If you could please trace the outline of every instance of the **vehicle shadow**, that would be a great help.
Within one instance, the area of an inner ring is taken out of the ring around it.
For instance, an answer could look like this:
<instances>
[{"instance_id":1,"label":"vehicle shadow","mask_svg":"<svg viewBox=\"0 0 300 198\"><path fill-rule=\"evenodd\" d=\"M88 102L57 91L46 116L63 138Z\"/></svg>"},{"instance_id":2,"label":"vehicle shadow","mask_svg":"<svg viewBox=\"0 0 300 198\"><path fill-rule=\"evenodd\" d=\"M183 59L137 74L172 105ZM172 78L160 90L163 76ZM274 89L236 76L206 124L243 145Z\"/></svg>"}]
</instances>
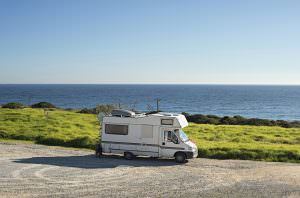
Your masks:
<instances>
[{"instance_id":1,"label":"vehicle shadow","mask_svg":"<svg viewBox=\"0 0 300 198\"><path fill-rule=\"evenodd\" d=\"M150 167L169 166L173 166L180 165L171 159L158 159L154 158L138 157L132 160L125 160L122 156L112 155L104 155L99 158L95 157L95 155L86 155L82 156L66 156L44 157L36 157L13 160L17 163L33 164L52 165L56 166L71 167L77 168L92 169L114 168L119 167Z\"/></svg>"}]
</instances>

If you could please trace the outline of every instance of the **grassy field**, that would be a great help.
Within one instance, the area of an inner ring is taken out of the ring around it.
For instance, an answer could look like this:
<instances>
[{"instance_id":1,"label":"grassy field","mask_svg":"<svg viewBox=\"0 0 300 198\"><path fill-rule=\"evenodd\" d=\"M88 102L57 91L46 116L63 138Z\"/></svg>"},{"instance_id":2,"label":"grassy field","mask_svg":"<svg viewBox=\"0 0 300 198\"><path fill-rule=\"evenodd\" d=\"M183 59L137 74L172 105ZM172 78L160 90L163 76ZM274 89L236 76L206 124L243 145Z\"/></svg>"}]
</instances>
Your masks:
<instances>
[{"instance_id":1,"label":"grassy field","mask_svg":"<svg viewBox=\"0 0 300 198\"><path fill-rule=\"evenodd\" d=\"M300 162L300 128L284 128L278 127L223 125L216 125L196 124L190 123L190 126L184 129L192 141L196 143L199 149L199 156L202 157L222 159L242 159L289 162ZM0 139L6 139L29 140L41 144L63 146L93 149L98 140L99 132L99 124L96 116L89 114L81 114L69 111L59 110L45 111L41 109L33 109L29 108L23 109L8 109L0 108Z\"/></svg>"},{"instance_id":2,"label":"grassy field","mask_svg":"<svg viewBox=\"0 0 300 198\"><path fill-rule=\"evenodd\" d=\"M99 123L95 115L87 114L81 114L73 112L61 110L45 111L42 109L33 109L29 108L23 109L8 109L0 108L0 138L5 139L30 140L41 144L63 146L89 148L94 148L99 136Z\"/></svg>"},{"instance_id":3,"label":"grassy field","mask_svg":"<svg viewBox=\"0 0 300 198\"><path fill-rule=\"evenodd\" d=\"M300 162L300 128L294 128L271 127L263 126L248 126L226 125L218 125L196 124L190 123L189 127L184 130L189 136L192 141L196 143L199 149L199 155L202 157L222 159L238 159L259 160L270 161L293 162Z\"/></svg>"}]
</instances>

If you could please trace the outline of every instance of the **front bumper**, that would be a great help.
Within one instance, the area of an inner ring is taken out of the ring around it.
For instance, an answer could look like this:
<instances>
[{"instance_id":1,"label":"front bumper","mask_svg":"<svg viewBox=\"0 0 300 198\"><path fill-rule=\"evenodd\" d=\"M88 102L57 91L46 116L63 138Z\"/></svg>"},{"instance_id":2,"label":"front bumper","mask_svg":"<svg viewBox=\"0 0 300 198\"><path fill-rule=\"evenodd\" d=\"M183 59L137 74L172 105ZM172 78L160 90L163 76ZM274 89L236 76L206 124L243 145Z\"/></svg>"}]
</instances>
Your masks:
<instances>
[{"instance_id":1,"label":"front bumper","mask_svg":"<svg viewBox=\"0 0 300 198\"><path fill-rule=\"evenodd\" d=\"M198 157L198 149L195 149L193 152L193 157L196 158Z\"/></svg>"},{"instance_id":2,"label":"front bumper","mask_svg":"<svg viewBox=\"0 0 300 198\"><path fill-rule=\"evenodd\" d=\"M197 149L193 151L187 151L185 152L187 159L189 159L196 158L198 155L198 150Z\"/></svg>"}]
</instances>

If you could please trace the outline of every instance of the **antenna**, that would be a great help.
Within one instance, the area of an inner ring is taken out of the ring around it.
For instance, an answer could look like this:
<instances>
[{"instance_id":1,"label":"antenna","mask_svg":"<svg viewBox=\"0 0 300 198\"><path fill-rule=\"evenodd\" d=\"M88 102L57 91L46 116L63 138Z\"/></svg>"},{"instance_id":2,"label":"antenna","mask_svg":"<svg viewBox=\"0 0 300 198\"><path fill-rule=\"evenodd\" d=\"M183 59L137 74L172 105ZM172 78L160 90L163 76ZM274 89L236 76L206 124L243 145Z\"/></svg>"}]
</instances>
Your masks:
<instances>
[{"instance_id":1,"label":"antenna","mask_svg":"<svg viewBox=\"0 0 300 198\"><path fill-rule=\"evenodd\" d=\"M162 99L157 98L156 101L157 109L157 113L159 110L159 104L161 100Z\"/></svg>"}]
</instances>

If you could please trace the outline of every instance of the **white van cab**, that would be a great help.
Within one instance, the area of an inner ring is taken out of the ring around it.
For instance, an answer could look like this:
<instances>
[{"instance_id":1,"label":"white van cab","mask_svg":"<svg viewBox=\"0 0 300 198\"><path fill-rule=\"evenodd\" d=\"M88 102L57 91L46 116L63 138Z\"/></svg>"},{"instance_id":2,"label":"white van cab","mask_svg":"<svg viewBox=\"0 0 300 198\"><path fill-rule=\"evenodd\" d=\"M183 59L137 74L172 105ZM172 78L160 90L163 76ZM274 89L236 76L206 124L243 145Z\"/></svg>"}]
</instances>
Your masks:
<instances>
[{"instance_id":1,"label":"white van cab","mask_svg":"<svg viewBox=\"0 0 300 198\"><path fill-rule=\"evenodd\" d=\"M146 114L135 114L134 112L125 110L113 110L111 114L107 116L98 115L102 125L100 143L96 149L96 154L100 156L102 153L107 153L124 154L125 159L131 159L135 156L147 156L163 158L174 158L177 162L182 163L191 158L197 157L198 153L196 145L190 141L182 129L189 125L184 115L180 114L158 112L160 113Z\"/></svg>"}]
</instances>

